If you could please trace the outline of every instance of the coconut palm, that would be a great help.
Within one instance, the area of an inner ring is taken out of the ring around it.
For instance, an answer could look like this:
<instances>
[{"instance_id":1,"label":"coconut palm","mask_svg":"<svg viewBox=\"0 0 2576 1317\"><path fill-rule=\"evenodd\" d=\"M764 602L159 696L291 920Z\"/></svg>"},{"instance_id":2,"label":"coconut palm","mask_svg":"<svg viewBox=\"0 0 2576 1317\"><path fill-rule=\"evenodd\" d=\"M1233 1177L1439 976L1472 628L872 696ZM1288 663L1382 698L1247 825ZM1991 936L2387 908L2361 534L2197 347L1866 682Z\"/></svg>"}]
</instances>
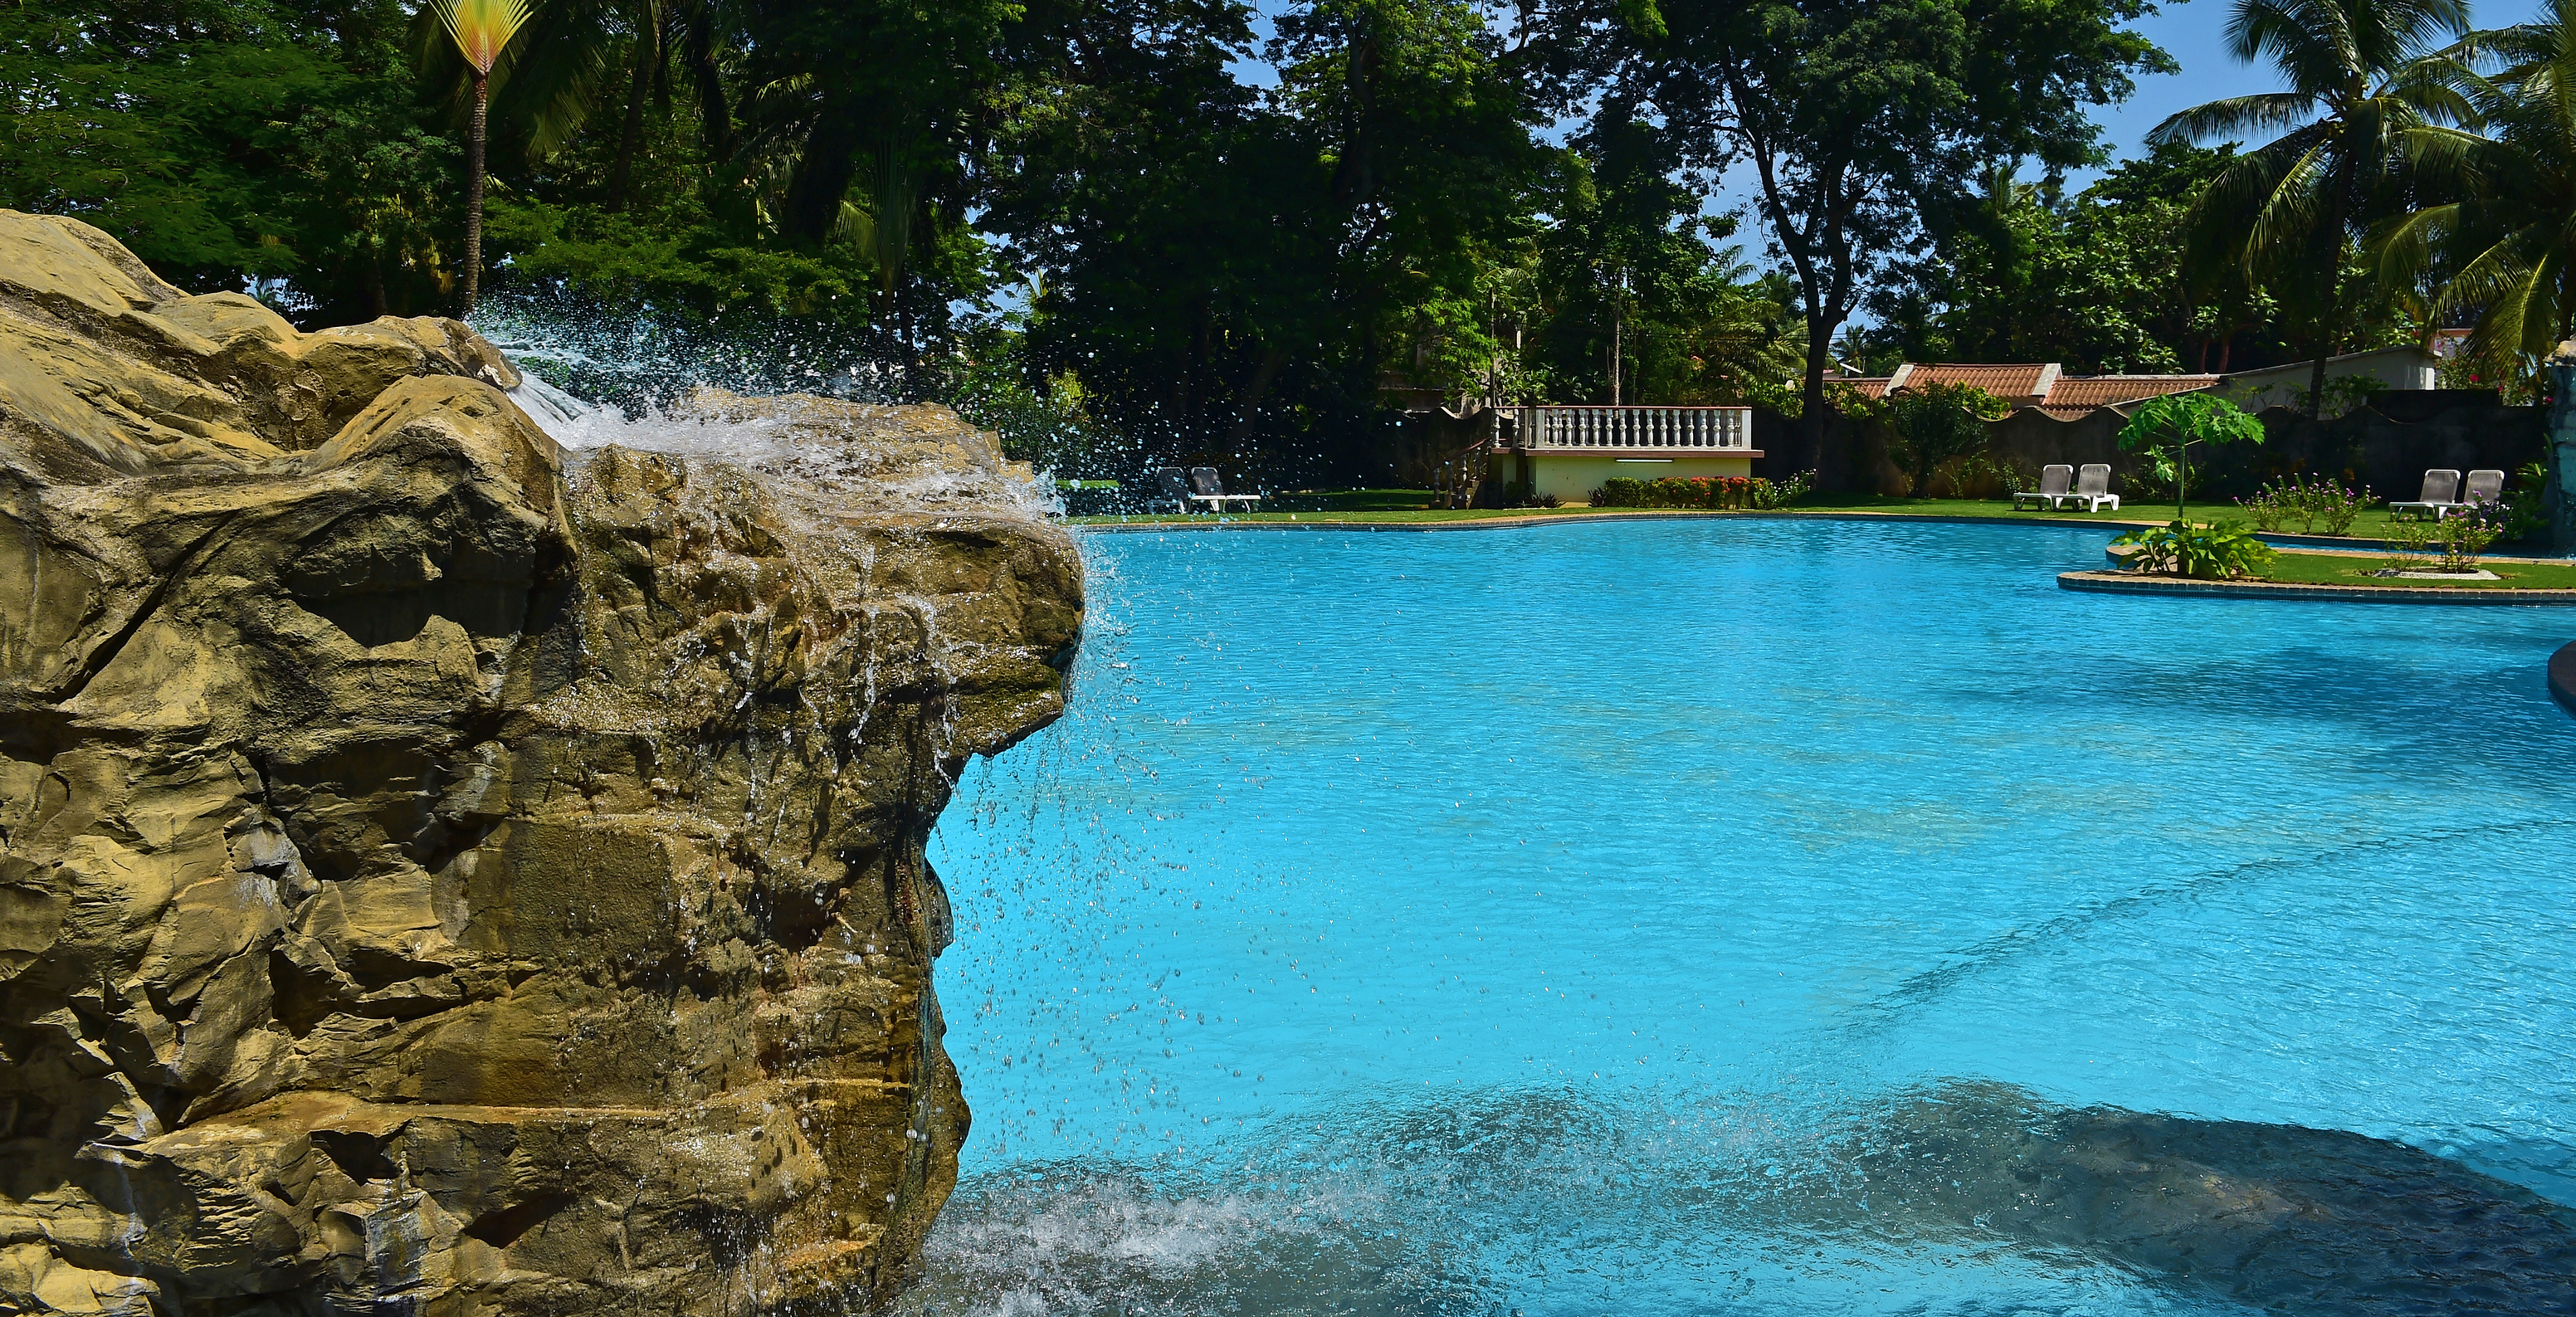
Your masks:
<instances>
[{"instance_id":1,"label":"coconut palm","mask_svg":"<svg viewBox=\"0 0 2576 1317\"><path fill-rule=\"evenodd\" d=\"M485 170L485 152L490 76L503 51L531 16L527 0L435 0L438 15L473 74L473 98L468 147L467 233L463 314L470 316L475 308L479 287Z\"/></svg>"},{"instance_id":2,"label":"coconut palm","mask_svg":"<svg viewBox=\"0 0 2576 1317\"><path fill-rule=\"evenodd\" d=\"M2304 328L2315 358L2309 394L2313 411L2345 319L2340 275L2357 235L2399 205L2410 133L2469 120L2474 116L2450 78L2449 60L2426 57L2434 39L2466 31L2466 0L2239 0L2227 29L2228 48L2241 61L2269 60L2290 89L2218 100L2172 115L2148 134L2148 142L2213 142L2278 132L2272 141L2241 156L2209 185L2193 209L2185 258L2205 268L2224 263L2276 272L2275 291Z\"/></svg>"},{"instance_id":3,"label":"coconut palm","mask_svg":"<svg viewBox=\"0 0 2576 1317\"><path fill-rule=\"evenodd\" d=\"M2576 332L2576 0L2550 0L2542 21L2471 36L2452 52L2461 65L2453 77L2487 134L2435 127L2415 130L2409 143L2424 192L2448 198L2395 220L2378 237L2375 254L2383 280L2410 280L2429 270L2442 275L2430 307L2435 314L2472 310L2477 316L2468 348L2471 358L2501 365L2536 360Z\"/></svg>"}]
</instances>

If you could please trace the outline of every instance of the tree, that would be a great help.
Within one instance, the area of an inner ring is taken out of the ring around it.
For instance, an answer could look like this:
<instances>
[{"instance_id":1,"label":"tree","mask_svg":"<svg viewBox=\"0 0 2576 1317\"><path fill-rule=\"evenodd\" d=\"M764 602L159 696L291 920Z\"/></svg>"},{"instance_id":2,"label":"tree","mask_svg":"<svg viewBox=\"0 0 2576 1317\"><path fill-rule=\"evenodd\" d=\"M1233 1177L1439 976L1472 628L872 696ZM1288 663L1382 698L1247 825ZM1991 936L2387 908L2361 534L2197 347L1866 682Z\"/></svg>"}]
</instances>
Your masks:
<instances>
[{"instance_id":1,"label":"tree","mask_svg":"<svg viewBox=\"0 0 2576 1317\"><path fill-rule=\"evenodd\" d=\"M485 154L490 76L502 53L530 16L527 0L436 0L438 16L473 73L473 101L467 151L468 187L466 210L466 248L461 314L472 316L479 291L485 182Z\"/></svg>"},{"instance_id":2,"label":"tree","mask_svg":"<svg viewBox=\"0 0 2576 1317\"><path fill-rule=\"evenodd\" d=\"M2464 65L2453 75L2484 135L2441 125L2409 129L2407 145L2422 191L2445 199L2398 218L2377 236L2377 270L2388 283L2407 286L2430 271L2441 276L2429 308L2438 315L2475 314L2467 355L2505 378L2527 374L2560 342L2576 334L2576 0L2552 0L2544 21L2472 36L2456 51ZM2496 69L2489 75L2466 66L2470 61Z\"/></svg>"},{"instance_id":3,"label":"tree","mask_svg":"<svg viewBox=\"0 0 2576 1317\"><path fill-rule=\"evenodd\" d=\"M1909 464L1911 480L1910 495L1927 499L1931 472L1946 461L1983 451L1989 441L1988 423L2010 415L2010 403L1965 383L1938 382L1919 388L1901 388L1884 399L1878 409L1900 436L1900 456Z\"/></svg>"},{"instance_id":4,"label":"tree","mask_svg":"<svg viewBox=\"0 0 2576 1317\"><path fill-rule=\"evenodd\" d=\"M2238 0L2228 28L2229 50L2242 63L2267 58L2280 71L2289 90L2222 99L2176 113L2149 132L2149 142L2212 141L2278 130L2279 137L2243 155L2208 185L2192 215L2191 259L2202 265L2234 264L2257 276L2267 268L2277 276L2266 280L2288 309L2313 359L2310 400L2323 397L2327 359L2336 353L2351 308L2343 273L2364 230L2398 207L2406 142L2423 140L2414 130L2469 118L2469 106L2451 86L2447 61L2421 59L2434 37L2466 30L2466 0Z\"/></svg>"},{"instance_id":5,"label":"tree","mask_svg":"<svg viewBox=\"0 0 2576 1317\"><path fill-rule=\"evenodd\" d=\"M195 291L252 291L304 324L329 324L386 313L414 314L442 307L458 235L453 162L458 149L419 100L401 38L409 17L391 0L184 0L65 0L0 8L0 206L79 217L108 231L170 281Z\"/></svg>"},{"instance_id":6,"label":"tree","mask_svg":"<svg viewBox=\"0 0 2576 1317\"><path fill-rule=\"evenodd\" d=\"M2192 271L2182 262L2187 217L2201 190L2233 158L2233 151L2169 143L2121 164L2078 195L2062 197L2052 182L2024 183L1997 175L1984 195L1927 211L1929 251L1899 267L1870 304L1910 360L2058 361L2075 374L2218 371L2287 358L2269 291L2248 283L2238 266Z\"/></svg>"},{"instance_id":7,"label":"tree","mask_svg":"<svg viewBox=\"0 0 2576 1317\"><path fill-rule=\"evenodd\" d=\"M2139 406L2119 431L2116 441L2124 451L2144 451L2150 461L2151 478L2174 481L2177 496L2176 523L2182 522L2189 481L2188 449L2195 444L2262 444L2266 436L2261 423L2226 399L2204 393L2158 395Z\"/></svg>"},{"instance_id":8,"label":"tree","mask_svg":"<svg viewBox=\"0 0 2576 1317\"><path fill-rule=\"evenodd\" d=\"M1751 166L1771 243L1795 274L1808 338L1801 394L1805 440L1819 443L1824 422L1824 381L1835 333L1866 297L1886 255L1917 241L1926 200L1962 196L1999 161L2034 159L2045 169L2064 169L2098 160L2097 132L2082 110L2126 97L2135 71L2168 71L2172 63L2150 43L2119 26L2144 11L2138 0L1759 0L1743 6L1696 6L1664 15L1646 7L1626 24L1633 49L1616 75L1637 103L1654 103L1689 146L1688 161L1709 177L1739 161Z\"/></svg>"}]
</instances>

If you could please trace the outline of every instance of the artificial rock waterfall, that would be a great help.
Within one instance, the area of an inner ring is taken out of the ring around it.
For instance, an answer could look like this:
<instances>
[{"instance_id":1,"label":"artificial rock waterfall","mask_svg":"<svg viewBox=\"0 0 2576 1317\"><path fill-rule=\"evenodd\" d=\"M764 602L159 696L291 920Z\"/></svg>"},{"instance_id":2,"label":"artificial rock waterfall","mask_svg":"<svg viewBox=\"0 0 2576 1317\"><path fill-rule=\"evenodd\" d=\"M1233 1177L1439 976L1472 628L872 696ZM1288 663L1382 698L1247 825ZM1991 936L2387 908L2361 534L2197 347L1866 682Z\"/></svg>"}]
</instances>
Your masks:
<instances>
[{"instance_id":1,"label":"artificial rock waterfall","mask_svg":"<svg viewBox=\"0 0 2576 1317\"><path fill-rule=\"evenodd\" d=\"M1025 473L943 409L703 396L674 424L712 440L670 452L603 445L575 463L512 402L513 366L459 323L417 318L302 335L248 297L183 295L93 228L0 211L0 1312L164 1314L699 1314L861 1309L891 1294L952 1183L965 1117L929 969L949 937L947 900L922 846L967 755L995 752L1056 717L1082 613L1080 566L1067 537L1030 512Z\"/></svg>"}]
</instances>

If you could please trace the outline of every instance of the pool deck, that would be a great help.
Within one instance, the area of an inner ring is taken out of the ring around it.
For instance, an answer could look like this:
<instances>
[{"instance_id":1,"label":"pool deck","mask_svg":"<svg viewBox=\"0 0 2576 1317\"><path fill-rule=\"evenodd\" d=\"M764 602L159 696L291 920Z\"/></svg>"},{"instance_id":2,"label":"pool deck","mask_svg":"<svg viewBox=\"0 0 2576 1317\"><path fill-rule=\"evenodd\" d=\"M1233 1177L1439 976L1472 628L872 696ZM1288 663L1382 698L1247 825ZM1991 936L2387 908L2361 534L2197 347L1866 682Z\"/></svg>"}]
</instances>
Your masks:
<instances>
[{"instance_id":1,"label":"pool deck","mask_svg":"<svg viewBox=\"0 0 2576 1317\"><path fill-rule=\"evenodd\" d=\"M2106 571L2076 571L2059 574L2060 588L2082 591L2154 595L2439 605L2543 605L2576 606L2576 589L2483 589L2452 587L2351 586L2250 581L2217 581Z\"/></svg>"}]
</instances>

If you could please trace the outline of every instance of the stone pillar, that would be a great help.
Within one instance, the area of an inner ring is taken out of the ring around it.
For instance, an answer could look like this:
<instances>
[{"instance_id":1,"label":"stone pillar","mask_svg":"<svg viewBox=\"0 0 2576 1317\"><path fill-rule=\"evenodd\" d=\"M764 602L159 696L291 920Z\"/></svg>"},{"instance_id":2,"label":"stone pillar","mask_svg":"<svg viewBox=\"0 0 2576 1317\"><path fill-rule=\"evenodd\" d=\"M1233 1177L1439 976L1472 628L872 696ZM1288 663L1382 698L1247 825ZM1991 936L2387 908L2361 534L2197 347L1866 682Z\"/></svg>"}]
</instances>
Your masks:
<instances>
[{"instance_id":1,"label":"stone pillar","mask_svg":"<svg viewBox=\"0 0 2576 1317\"><path fill-rule=\"evenodd\" d=\"M2551 398L2544 424L2545 460L2549 474L2544 507L2551 526L2551 545L2561 553L2576 552L2576 338L2560 344L2546 364Z\"/></svg>"}]
</instances>

